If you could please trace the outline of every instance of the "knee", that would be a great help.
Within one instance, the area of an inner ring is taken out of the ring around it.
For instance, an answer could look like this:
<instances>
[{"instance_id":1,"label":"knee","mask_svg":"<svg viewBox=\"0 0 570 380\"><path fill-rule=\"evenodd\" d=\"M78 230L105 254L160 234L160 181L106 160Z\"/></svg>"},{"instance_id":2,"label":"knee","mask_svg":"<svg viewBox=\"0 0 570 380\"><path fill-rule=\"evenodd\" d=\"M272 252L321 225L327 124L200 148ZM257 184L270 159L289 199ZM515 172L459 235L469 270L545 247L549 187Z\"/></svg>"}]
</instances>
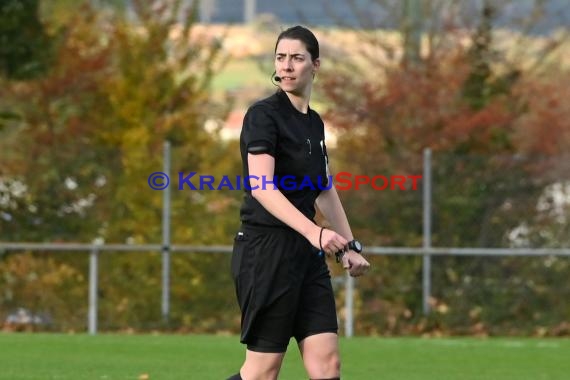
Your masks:
<instances>
[{"instance_id":1,"label":"knee","mask_svg":"<svg viewBox=\"0 0 570 380\"><path fill-rule=\"evenodd\" d=\"M331 373L334 373L340 375L341 363L338 353L333 353L335 354L330 355L328 362L328 366L330 370Z\"/></svg>"},{"instance_id":2,"label":"knee","mask_svg":"<svg viewBox=\"0 0 570 380\"><path fill-rule=\"evenodd\" d=\"M313 361L312 365L309 365L309 372L310 378L315 380L326 379L336 379L340 377L341 362L339 356L337 352L333 352L318 359L320 360Z\"/></svg>"},{"instance_id":3,"label":"knee","mask_svg":"<svg viewBox=\"0 0 570 380\"><path fill-rule=\"evenodd\" d=\"M245 363L240 370L241 374L243 380L274 380L278 378L280 367L277 365L271 365L267 366L259 365L251 365L251 363Z\"/></svg>"}]
</instances>

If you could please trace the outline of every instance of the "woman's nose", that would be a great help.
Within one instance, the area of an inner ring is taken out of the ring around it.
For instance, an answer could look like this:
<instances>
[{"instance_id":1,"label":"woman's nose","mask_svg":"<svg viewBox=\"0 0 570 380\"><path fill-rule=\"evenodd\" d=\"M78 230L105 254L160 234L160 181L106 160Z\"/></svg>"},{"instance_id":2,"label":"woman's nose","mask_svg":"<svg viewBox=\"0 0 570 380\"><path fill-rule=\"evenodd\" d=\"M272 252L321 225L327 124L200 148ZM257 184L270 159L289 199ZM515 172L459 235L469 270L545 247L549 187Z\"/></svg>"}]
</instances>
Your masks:
<instances>
[{"instance_id":1,"label":"woman's nose","mask_svg":"<svg viewBox=\"0 0 570 380\"><path fill-rule=\"evenodd\" d=\"M290 59L287 59L283 60L283 68L287 70L291 70L292 66L292 64L290 63L292 63Z\"/></svg>"}]
</instances>

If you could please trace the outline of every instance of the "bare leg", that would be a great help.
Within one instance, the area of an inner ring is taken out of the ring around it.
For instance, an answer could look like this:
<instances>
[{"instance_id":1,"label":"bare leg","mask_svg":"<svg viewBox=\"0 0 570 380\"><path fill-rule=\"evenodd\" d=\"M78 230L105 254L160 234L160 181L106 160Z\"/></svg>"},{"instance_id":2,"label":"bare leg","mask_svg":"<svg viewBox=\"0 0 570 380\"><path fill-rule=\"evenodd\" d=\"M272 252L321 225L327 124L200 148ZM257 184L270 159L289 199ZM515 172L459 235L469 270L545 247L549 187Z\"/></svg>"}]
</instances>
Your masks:
<instances>
[{"instance_id":1,"label":"bare leg","mask_svg":"<svg viewBox=\"0 0 570 380\"><path fill-rule=\"evenodd\" d=\"M299 347L307 374L312 379L329 379L340 378L340 358L338 346L338 336L334 333L322 333L309 336L299 343Z\"/></svg>"},{"instance_id":2,"label":"bare leg","mask_svg":"<svg viewBox=\"0 0 570 380\"><path fill-rule=\"evenodd\" d=\"M263 353L246 350L246 359L240 370L241 377L245 380L276 380L278 376L282 363L284 357L284 353Z\"/></svg>"}]
</instances>

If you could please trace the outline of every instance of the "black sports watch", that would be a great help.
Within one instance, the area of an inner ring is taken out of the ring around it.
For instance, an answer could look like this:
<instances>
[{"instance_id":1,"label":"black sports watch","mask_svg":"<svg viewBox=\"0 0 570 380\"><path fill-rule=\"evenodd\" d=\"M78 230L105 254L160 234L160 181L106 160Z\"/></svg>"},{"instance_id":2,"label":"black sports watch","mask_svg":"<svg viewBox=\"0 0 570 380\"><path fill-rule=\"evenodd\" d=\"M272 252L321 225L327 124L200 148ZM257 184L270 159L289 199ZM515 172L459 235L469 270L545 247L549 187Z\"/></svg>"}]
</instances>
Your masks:
<instances>
[{"instance_id":1,"label":"black sports watch","mask_svg":"<svg viewBox=\"0 0 570 380\"><path fill-rule=\"evenodd\" d=\"M361 243L357 240L351 240L343 250L340 250L335 254L337 263L341 263L340 262L347 250L351 250L357 253L361 253L363 247Z\"/></svg>"},{"instance_id":2,"label":"black sports watch","mask_svg":"<svg viewBox=\"0 0 570 380\"><path fill-rule=\"evenodd\" d=\"M348 245L349 250L352 250L358 253L361 253L363 248L362 243L357 240L353 240L349 242Z\"/></svg>"}]
</instances>

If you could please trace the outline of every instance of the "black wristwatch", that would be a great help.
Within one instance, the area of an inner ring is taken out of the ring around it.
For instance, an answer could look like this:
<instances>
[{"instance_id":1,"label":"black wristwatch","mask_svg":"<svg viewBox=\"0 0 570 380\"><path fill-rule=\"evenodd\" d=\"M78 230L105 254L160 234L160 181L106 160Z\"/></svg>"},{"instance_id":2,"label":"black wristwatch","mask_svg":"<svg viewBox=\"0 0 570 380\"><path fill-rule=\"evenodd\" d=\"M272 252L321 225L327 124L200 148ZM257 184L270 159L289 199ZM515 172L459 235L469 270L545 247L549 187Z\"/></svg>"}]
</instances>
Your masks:
<instances>
[{"instance_id":1,"label":"black wristwatch","mask_svg":"<svg viewBox=\"0 0 570 380\"><path fill-rule=\"evenodd\" d=\"M357 240L353 240L349 242L348 245L349 250L352 250L358 253L361 253L363 248L362 244Z\"/></svg>"},{"instance_id":2,"label":"black wristwatch","mask_svg":"<svg viewBox=\"0 0 570 380\"><path fill-rule=\"evenodd\" d=\"M339 263L342 259L344 255L347 250L351 250L357 253L361 253L363 247L361 243L357 240L353 240L348 243L346 248L337 252L336 251L335 257L336 255L336 262Z\"/></svg>"}]
</instances>

